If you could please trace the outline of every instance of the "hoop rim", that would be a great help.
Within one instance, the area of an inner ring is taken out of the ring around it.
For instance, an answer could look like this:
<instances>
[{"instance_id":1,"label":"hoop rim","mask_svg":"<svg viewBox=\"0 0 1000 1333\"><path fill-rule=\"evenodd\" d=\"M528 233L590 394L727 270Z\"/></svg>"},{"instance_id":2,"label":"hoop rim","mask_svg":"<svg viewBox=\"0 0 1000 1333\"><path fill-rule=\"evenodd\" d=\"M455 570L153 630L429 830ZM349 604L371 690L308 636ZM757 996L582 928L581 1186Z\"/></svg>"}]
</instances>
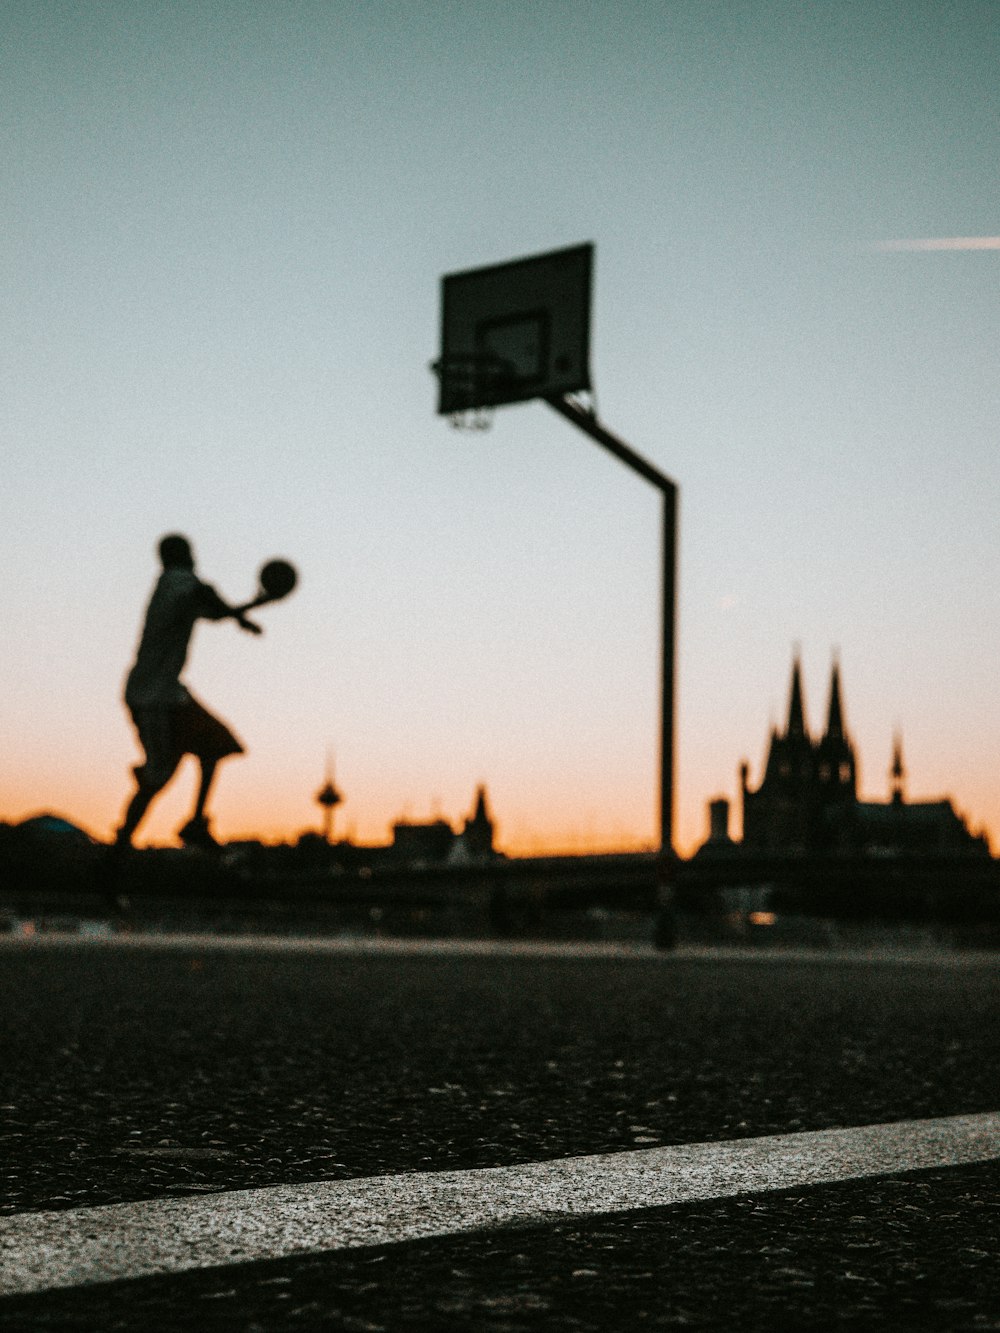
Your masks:
<instances>
[{"instance_id":1,"label":"hoop rim","mask_svg":"<svg viewBox=\"0 0 1000 1333\"><path fill-rule=\"evenodd\" d=\"M453 404L448 416L454 417L460 413L483 410L491 411L503 401L512 384L516 384L515 367L512 362L494 352L487 351L470 353L451 353L431 363L431 369L438 379L441 399ZM496 395L496 401L489 401Z\"/></svg>"}]
</instances>

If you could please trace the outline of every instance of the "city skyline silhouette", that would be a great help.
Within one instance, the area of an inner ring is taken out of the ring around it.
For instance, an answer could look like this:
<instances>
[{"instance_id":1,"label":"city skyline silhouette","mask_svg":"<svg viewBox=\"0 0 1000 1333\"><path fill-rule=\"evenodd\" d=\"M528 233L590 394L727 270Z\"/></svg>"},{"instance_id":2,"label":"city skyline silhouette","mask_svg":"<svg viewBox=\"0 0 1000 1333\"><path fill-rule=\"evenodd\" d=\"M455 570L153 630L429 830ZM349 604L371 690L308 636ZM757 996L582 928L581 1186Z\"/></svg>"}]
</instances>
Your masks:
<instances>
[{"instance_id":1,"label":"city skyline silhouette","mask_svg":"<svg viewBox=\"0 0 1000 1333\"><path fill-rule=\"evenodd\" d=\"M989 828L973 825L953 799L950 789L929 795L918 778L914 784L905 757L905 737L898 727L891 734L891 759L881 768L863 762L848 722L839 656L832 655L823 725L811 725L799 644L793 652L784 722L772 718L760 763L748 760L749 746L740 751L736 797L705 794L703 835L682 857L726 845L788 853L884 855L925 851L955 855L994 853ZM322 786L311 797L322 813L317 829L305 815L301 824L278 838L260 838L252 829L233 841L290 844L319 837L331 847L412 848L417 861L423 858L422 847L441 847L430 859L449 860L452 846L462 844L463 820L443 811L438 797L423 811L406 802L378 837L357 840L357 814L349 809L344 829L334 838L333 817L348 799L333 780L333 749L328 747ZM487 781L477 783L473 807L464 820L464 830L485 822L490 830L485 843L491 854L518 856L517 848L509 849L491 816ZM93 838L93 833L74 822L69 812L45 808L32 812L20 825L63 825ZM655 850L649 848L555 848L553 855ZM145 843L153 847L177 841L169 838ZM879 777L862 782L865 772L875 772Z\"/></svg>"}]
</instances>

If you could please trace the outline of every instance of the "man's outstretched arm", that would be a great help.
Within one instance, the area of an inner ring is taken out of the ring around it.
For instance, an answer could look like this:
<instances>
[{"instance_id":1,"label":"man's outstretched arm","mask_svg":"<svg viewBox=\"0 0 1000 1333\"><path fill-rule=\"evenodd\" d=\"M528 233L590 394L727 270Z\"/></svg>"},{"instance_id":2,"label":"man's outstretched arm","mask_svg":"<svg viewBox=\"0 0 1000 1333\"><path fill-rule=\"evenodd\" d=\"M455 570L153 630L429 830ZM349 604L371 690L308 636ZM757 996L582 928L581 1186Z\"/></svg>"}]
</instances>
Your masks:
<instances>
[{"instance_id":1,"label":"man's outstretched arm","mask_svg":"<svg viewBox=\"0 0 1000 1333\"><path fill-rule=\"evenodd\" d=\"M244 631L258 635L263 633L262 627L248 618L245 613L254 603L252 602L237 606L230 604L223 599L214 588L206 584L201 584L198 614L206 619L219 620L232 617Z\"/></svg>"}]
</instances>

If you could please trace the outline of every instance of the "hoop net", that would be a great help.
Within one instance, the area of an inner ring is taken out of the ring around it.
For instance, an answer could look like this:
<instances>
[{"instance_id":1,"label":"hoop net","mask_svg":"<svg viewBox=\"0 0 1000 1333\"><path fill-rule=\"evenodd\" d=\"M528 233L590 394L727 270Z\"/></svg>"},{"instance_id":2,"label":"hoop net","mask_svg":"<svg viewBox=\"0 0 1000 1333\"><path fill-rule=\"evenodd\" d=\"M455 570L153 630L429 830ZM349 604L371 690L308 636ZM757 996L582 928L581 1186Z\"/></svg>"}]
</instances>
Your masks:
<instances>
[{"instance_id":1,"label":"hoop net","mask_svg":"<svg viewBox=\"0 0 1000 1333\"><path fill-rule=\"evenodd\" d=\"M472 431L486 431L492 427L495 408L491 407L478 407L454 411L448 415L449 425L454 429L465 432Z\"/></svg>"},{"instance_id":2,"label":"hoop net","mask_svg":"<svg viewBox=\"0 0 1000 1333\"><path fill-rule=\"evenodd\" d=\"M502 400L501 390L512 381L514 367L510 362L492 353L453 355L434 363L432 367L454 408L448 415L449 424L455 429L465 431L482 431L491 428L497 402Z\"/></svg>"}]
</instances>

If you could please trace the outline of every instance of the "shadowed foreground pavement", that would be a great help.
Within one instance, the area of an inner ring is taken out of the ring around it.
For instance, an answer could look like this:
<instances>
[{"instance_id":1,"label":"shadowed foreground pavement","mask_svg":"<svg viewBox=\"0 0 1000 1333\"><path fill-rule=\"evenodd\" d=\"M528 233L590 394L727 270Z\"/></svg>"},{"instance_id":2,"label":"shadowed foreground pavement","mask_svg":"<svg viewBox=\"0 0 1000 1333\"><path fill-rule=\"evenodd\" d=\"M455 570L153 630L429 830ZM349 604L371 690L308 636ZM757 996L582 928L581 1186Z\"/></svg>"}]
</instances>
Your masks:
<instances>
[{"instance_id":1,"label":"shadowed foreground pavement","mask_svg":"<svg viewBox=\"0 0 1000 1333\"><path fill-rule=\"evenodd\" d=\"M263 953L49 946L0 952L5 996L5 1212L67 1208L282 1183L507 1164L671 1143L688 1143L998 1109L995 968L988 965L616 958ZM502 1230L9 1299L0 1310L14 1327L165 1327L186 1319L201 1328L566 1328L836 1326L998 1328L998 1166L986 1164L516 1229Z\"/></svg>"}]
</instances>

